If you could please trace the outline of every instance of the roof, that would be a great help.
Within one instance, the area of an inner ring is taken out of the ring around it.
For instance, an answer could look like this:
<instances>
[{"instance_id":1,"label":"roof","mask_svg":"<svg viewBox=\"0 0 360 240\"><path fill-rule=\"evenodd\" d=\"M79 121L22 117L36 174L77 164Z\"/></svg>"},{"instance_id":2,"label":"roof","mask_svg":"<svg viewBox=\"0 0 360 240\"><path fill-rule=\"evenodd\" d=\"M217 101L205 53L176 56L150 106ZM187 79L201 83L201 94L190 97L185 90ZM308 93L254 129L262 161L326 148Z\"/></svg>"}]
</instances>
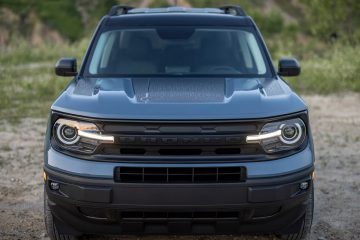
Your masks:
<instances>
[{"instance_id":1,"label":"roof","mask_svg":"<svg viewBox=\"0 0 360 240\"><path fill-rule=\"evenodd\" d=\"M108 14L110 16L129 14L150 13L170 13L174 12L195 13L208 13L227 14L237 16L246 16L245 12L240 6L232 5L223 6L219 8L198 8L178 7L178 6L163 8L134 8L130 6L122 5L114 5L110 10Z\"/></svg>"},{"instance_id":2,"label":"roof","mask_svg":"<svg viewBox=\"0 0 360 240\"><path fill-rule=\"evenodd\" d=\"M250 17L246 16L236 16L224 14L205 13L181 12L174 12L170 13L155 13L147 14L127 14L107 17L106 26L253 26L253 23Z\"/></svg>"},{"instance_id":3,"label":"roof","mask_svg":"<svg viewBox=\"0 0 360 240\"><path fill-rule=\"evenodd\" d=\"M115 5L110 10L107 16L106 26L220 26L218 25L227 26L252 26L253 22L250 17L248 17L243 9L239 6L235 6L231 5L218 8L192 8L182 7L152 8L134 8L129 6L119 5Z\"/></svg>"}]
</instances>

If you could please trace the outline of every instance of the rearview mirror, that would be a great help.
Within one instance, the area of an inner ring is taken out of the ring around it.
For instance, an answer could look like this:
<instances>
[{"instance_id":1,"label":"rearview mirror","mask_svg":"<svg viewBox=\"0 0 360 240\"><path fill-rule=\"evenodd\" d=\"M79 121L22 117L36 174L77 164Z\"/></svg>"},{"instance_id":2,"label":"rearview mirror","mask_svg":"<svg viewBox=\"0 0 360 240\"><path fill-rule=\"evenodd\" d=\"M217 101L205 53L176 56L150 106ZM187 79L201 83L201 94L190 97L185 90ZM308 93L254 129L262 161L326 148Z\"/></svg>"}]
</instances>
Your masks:
<instances>
[{"instance_id":1,"label":"rearview mirror","mask_svg":"<svg viewBox=\"0 0 360 240\"><path fill-rule=\"evenodd\" d=\"M55 66L55 71L56 75L61 76L76 76L77 74L77 63L75 58L62 58L58 60Z\"/></svg>"},{"instance_id":2,"label":"rearview mirror","mask_svg":"<svg viewBox=\"0 0 360 240\"><path fill-rule=\"evenodd\" d=\"M278 69L278 74L281 76L297 76L300 74L301 70L301 68L299 62L294 58L281 58L279 62Z\"/></svg>"}]
</instances>

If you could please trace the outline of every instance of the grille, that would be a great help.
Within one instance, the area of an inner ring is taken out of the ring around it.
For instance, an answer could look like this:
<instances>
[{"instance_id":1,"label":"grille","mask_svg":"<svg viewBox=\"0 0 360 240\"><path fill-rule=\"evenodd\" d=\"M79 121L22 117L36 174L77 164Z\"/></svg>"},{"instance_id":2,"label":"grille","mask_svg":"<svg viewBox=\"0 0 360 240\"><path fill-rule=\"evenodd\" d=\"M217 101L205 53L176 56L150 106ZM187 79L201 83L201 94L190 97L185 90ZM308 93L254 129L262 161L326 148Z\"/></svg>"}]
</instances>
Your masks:
<instances>
[{"instance_id":1,"label":"grille","mask_svg":"<svg viewBox=\"0 0 360 240\"><path fill-rule=\"evenodd\" d=\"M200 167L196 168L170 168L148 167L144 168L138 167L115 167L114 179L116 182L129 183L217 183L238 182L242 182L246 180L246 168L242 167L218 167L204 168Z\"/></svg>"},{"instance_id":2,"label":"grille","mask_svg":"<svg viewBox=\"0 0 360 240\"><path fill-rule=\"evenodd\" d=\"M257 148L253 146L233 146L235 147L227 146L202 146L197 146L185 148L185 146L181 146L163 147L159 146L149 147L133 147L111 146L105 146L102 151L103 154L119 154L125 156L206 156L227 155L250 154L256 152Z\"/></svg>"},{"instance_id":3,"label":"grille","mask_svg":"<svg viewBox=\"0 0 360 240\"><path fill-rule=\"evenodd\" d=\"M255 144L247 144L245 140L247 135L258 131L264 123L254 121L250 122L143 122L135 122L131 123L127 122L118 123L110 122L106 122L101 125L104 133L115 136L115 144L107 145L102 146L98 153L102 155L143 156L206 156L229 155L241 155L264 154L262 148Z\"/></svg>"}]
</instances>

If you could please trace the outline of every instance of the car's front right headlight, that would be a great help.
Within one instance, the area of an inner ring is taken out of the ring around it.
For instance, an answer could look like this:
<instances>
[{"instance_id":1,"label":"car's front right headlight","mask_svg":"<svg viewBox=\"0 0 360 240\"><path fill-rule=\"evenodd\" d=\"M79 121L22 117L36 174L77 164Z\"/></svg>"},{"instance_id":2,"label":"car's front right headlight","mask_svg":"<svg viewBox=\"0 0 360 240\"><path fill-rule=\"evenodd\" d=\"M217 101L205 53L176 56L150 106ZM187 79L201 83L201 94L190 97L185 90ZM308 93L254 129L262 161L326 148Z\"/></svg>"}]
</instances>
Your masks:
<instances>
[{"instance_id":1,"label":"car's front right headlight","mask_svg":"<svg viewBox=\"0 0 360 240\"><path fill-rule=\"evenodd\" d=\"M114 143L114 137L107 135L103 135L95 124L86 122L60 118L55 123L53 127L53 136L59 146L64 149L77 152L86 153L92 153L100 144L105 143Z\"/></svg>"},{"instance_id":2,"label":"car's front right headlight","mask_svg":"<svg viewBox=\"0 0 360 240\"><path fill-rule=\"evenodd\" d=\"M265 152L269 153L273 153L282 151L295 149L301 146L304 141L306 137L306 127L303 121L299 118L295 118L295 119L273 122L265 124L258 135L251 135L246 137L246 143L256 143L260 144L263 148Z\"/></svg>"}]
</instances>

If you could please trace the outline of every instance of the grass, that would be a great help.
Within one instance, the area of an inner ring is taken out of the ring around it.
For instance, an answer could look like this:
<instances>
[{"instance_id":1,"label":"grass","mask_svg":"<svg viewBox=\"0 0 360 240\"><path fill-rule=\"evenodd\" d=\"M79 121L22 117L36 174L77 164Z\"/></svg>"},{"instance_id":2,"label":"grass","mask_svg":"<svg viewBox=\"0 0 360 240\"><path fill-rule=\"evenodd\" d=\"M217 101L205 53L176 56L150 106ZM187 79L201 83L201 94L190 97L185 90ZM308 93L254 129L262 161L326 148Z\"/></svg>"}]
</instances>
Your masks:
<instances>
[{"instance_id":1,"label":"grass","mask_svg":"<svg viewBox=\"0 0 360 240\"><path fill-rule=\"evenodd\" d=\"M83 41L70 45L65 44L60 46L48 45L37 47L30 46L26 43L19 43L17 47L9 47L5 49L0 49L0 119L4 119L16 121L24 117L43 117L48 114L50 105L65 87L72 78L63 78L55 76L53 67L58 59L65 56L73 56L80 60L85 51L87 42Z\"/></svg>"},{"instance_id":2,"label":"grass","mask_svg":"<svg viewBox=\"0 0 360 240\"><path fill-rule=\"evenodd\" d=\"M75 57L80 61L86 49L88 43L88 39L84 39L80 41L72 44L64 44L60 45L46 44L39 46L31 46L28 42L24 41L17 41L12 45L6 47L0 48L0 66L1 68L18 65L38 63L46 62L54 65L58 58L63 57Z\"/></svg>"},{"instance_id":3,"label":"grass","mask_svg":"<svg viewBox=\"0 0 360 240\"><path fill-rule=\"evenodd\" d=\"M12 150L12 148L7 144L2 146L1 146L0 150L6 152L8 152Z\"/></svg>"},{"instance_id":4,"label":"grass","mask_svg":"<svg viewBox=\"0 0 360 240\"><path fill-rule=\"evenodd\" d=\"M302 67L302 72L300 76L296 78L289 78L288 81L293 88L301 93L312 94L326 94L351 91L360 92L360 59L357 53L360 53L360 46L355 47L347 46L341 46L337 45L328 49L323 55L316 55L307 59L303 59L301 63Z\"/></svg>"},{"instance_id":5,"label":"grass","mask_svg":"<svg viewBox=\"0 0 360 240\"><path fill-rule=\"evenodd\" d=\"M24 42L17 44L17 47L8 47L5 49L0 49L0 119L6 119L15 122L24 117L45 117L48 113L51 104L65 87L72 78L64 78L55 76L53 67L56 61L61 57L68 56L73 56L77 58L79 62L84 54L88 41L86 39L71 45L65 44L60 46L46 45L39 47L34 47ZM290 51L285 51L281 48L273 48L272 54L275 60L282 56L301 56L302 73L300 77L293 78L286 79L292 87L300 93L313 94L327 94L341 92L353 91L360 92L360 59L357 55L360 51L360 46L355 47L335 45L330 45L319 52L315 52L311 49L304 49L300 50L295 48L289 47Z\"/></svg>"},{"instance_id":6,"label":"grass","mask_svg":"<svg viewBox=\"0 0 360 240\"><path fill-rule=\"evenodd\" d=\"M1 87L0 92L1 96L0 100L0 115L5 118L21 117L26 116L44 116L48 111L51 102L60 92L65 86L69 79L58 79L53 76L53 69L48 65L38 65L41 67L31 68L24 68L20 70L14 69L3 69L0 74L1 78Z\"/></svg>"}]
</instances>

